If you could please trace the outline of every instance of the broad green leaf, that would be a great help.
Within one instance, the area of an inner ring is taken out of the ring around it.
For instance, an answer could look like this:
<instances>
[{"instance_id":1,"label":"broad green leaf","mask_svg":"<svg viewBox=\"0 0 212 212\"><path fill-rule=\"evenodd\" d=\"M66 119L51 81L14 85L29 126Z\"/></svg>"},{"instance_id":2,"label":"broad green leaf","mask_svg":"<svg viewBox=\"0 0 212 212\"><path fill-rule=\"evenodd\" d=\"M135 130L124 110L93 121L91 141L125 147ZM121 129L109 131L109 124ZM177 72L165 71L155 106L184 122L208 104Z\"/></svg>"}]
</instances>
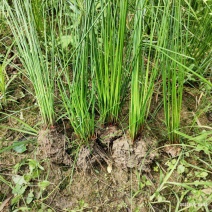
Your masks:
<instances>
[{"instance_id":1,"label":"broad green leaf","mask_svg":"<svg viewBox=\"0 0 212 212\"><path fill-rule=\"evenodd\" d=\"M30 172L31 173L34 171L32 170L39 169L44 170L44 168L40 165L38 161L32 159L28 159Z\"/></svg>"},{"instance_id":2,"label":"broad green leaf","mask_svg":"<svg viewBox=\"0 0 212 212\"><path fill-rule=\"evenodd\" d=\"M26 200L27 204L30 204L32 201L34 197L33 190L30 190L29 194L28 195Z\"/></svg>"},{"instance_id":3,"label":"broad green leaf","mask_svg":"<svg viewBox=\"0 0 212 212\"><path fill-rule=\"evenodd\" d=\"M185 166L181 165L179 165L177 169L178 174L181 174L185 172Z\"/></svg>"},{"instance_id":4,"label":"broad green leaf","mask_svg":"<svg viewBox=\"0 0 212 212\"><path fill-rule=\"evenodd\" d=\"M13 205L17 203L18 203L22 196L23 195L16 195L11 201L11 205Z\"/></svg>"},{"instance_id":5,"label":"broad green leaf","mask_svg":"<svg viewBox=\"0 0 212 212\"><path fill-rule=\"evenodd\" d=\"M23 186L22 186L18 184L15 184L17 185L13 188L12 193L16 195L20 195L24 194L25 191L27 187L27 185Z\"/></svg>"},{"instance_id":6,"label":"broad green leaf","mask_svg":"<svg viewBox=\"0 0 212 212\"><path fill-rule=\"evenodd\" d=\"M40 182L39 181L38 186L39 186L41 190L45 190L48 185L49 187L50 182L45 180Z\"/></svg>"},{"instance_id":7,"label":"broad green leaf","mask_svg":"<svg viewBox=\"0 0 212 212\"><path fill-rule=\"evenodd\" d=\"M206 178L208 175L208 173L206 172L195 172L195 176L199 178Z\"/></svg>"},{"instance_id":8,"label":"broad green leaf","mask_svg":"<svg viewBox=\"0 0 212 212\"><path fill-rule=\"evenodd\" d=\"M18 153L22 153L26 151L27 150L26 146L26 142L24 145L24 143L20 143L20 145L17 144L20 142L17 141L13 143L16 145L13 147L13 150L17 152Z\"/></svg>"},{"instance_id":9,"label":"broad green leaf","mask_svg":"<svg viewBox=\"0 0 212 212\"><path fill-rule=\"evenodd\" d=\"M16 175L15 174L12 178L15 184L17 184L21 186L24 184L28 184L27 183L24 178L24 176Z\"/></svg>"}]
</instances>

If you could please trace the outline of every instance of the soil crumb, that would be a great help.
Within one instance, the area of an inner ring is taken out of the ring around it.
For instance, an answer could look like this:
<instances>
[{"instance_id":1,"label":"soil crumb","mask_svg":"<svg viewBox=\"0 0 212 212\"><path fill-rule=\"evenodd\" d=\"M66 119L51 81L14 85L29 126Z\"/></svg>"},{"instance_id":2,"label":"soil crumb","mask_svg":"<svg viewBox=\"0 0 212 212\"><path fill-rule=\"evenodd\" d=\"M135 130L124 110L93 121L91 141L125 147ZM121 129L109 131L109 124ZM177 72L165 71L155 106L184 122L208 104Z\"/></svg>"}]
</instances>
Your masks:
<instances>
[{"instance_id":1,"label":"soil crumb","mask_svg":"<svg viewBox=\"0 0 212 212\"><path fill-rule=\"evenodd\" d=\"M113 142L112 151L112 157L116 166L121 168L124 169L131 168L135 168L145 172L150 172L150 166L152 162L157 155L157 152L151 150L156 146L156 142L154 139L150 138L140 138L136 140L134 145L130 145L130 139L126 136L122 136Z\"/></svg>"},{"instance_id":2,"label":"soil crumb","mask_svg":"<svg viewBox=\"0 0 212 212\"><path fill-rule=\"evenodd\" d=\"M125 134L119 129L115 126L111 126L104 129L102 129L99 137L93 144L93 145L88 147L84 146L81 149L78 156L77 166L84 170L88 170L93 167L98 163L100 164L104 161L108 166L110 171L112 165L118 168L122 169L135 168L140 171L149 172L150 170L150 166L157 155L159 154L154 150L156 146L156 140L152 138L138 138L132 146L129 136Z\"/></svg>"},{"instance_id":3,"label":"soil crumb","mask_svg":"<svg viewBox=\"0 0 212 212\"><path fill-rule=\"evenodd\" d=\"M57 132L56 129L51 129L53 130L41 130L38 135L38 149L37 153L39 157L39 158L44 159L48 158L50 159L52 163L58 164L71 165L72 163L71 157L66 153L65 149L66 142L66 138L64 135Z\"/></svg>"}]
</instances>

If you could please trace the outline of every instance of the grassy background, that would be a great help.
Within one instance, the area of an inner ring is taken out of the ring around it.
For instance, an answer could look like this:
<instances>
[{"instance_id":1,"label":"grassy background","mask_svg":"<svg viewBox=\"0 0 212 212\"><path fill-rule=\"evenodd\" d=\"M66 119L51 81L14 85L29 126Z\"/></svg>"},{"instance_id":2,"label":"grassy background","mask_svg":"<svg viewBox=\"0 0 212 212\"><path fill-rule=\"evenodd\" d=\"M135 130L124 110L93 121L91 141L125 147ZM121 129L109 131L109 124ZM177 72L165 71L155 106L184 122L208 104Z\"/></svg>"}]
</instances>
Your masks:
<instances>
[{"instance_id":1,"label":"grassy background","mask_svg":"<svg viewBox=\"0 0 212 212\"><path fill-rule=\"evenodd\" d=\"M42 129L51 129L58 125L65 130L68 125L74 133L74 138L78 141L72 145L91 144L96 137L99 128L106 128L111 125L115 125L123 129L125 134L129 135L131 141L135 144L137 138L146 136L148 131L157 135L160 142L158 149L169 147L181 147L181 153L166 160L167 168L164 172L163 162L156 162L155 169L159 169L158 174L160 179L155 188L150 191L148 206L154 211L155 205L163 203L169 211L173 195L176 200L175 211L179 211L180 204L187 193L192 193L197 201L200 196L209 204L211 192L207 197L203 195L205 189L209 189L211 185L210 177L211 171L211 124L210 120L212 107L211 103L212 75L212 40L211 36L212 26L211 20L212 14L212 5L210 1L194 0L161 1L121 0L76 1L48 0L18 0L10 2L1 0L0 17L0 41L1 45L0 58L0 83L1 129L17 130L21 135L37 135ZM37 179L35 172L42 169L37 162L29 160L26 164L31 169L29 181ZM188 97L195 99L190 109L189 123L185 123L185 103ZM131 195L132 199L142 192L142 186L147 187L145 179L140 179L137 190ZM32 122L23 118L24 111L32 112L36 116ZM2 176L1 181L13 189L20 184L7 182ZM179 175L181 180L172 181L172 176L176 171ZM170 198L164 192L167 188L173 194ZM15 63L14 58L20 58L21 66ZM8 65L16 69L15 74L9 70ZM8 124L11 120L16 122L15 127ZM26 103L18 105L21 98ZM207 116L209 121L204 121L202 116ZM193 180L187 183L185 179L189 177ZM192 161L186 162L188 157L192 157ZM159 115L159 128L156 122ZM194 176L189 175L192 168ZM16 97L16 88L20 97ZM187 208L192 211L191 204ZM45 187L48 183L42 181ZM204 207L207 212L210 207ZM2 142L6 139L2 135ZM191 203L193 199L186 199ZM14 149L13 145L8 149ZM183 189L178 192L177 188Z\"/></svg>"}]
</instances>

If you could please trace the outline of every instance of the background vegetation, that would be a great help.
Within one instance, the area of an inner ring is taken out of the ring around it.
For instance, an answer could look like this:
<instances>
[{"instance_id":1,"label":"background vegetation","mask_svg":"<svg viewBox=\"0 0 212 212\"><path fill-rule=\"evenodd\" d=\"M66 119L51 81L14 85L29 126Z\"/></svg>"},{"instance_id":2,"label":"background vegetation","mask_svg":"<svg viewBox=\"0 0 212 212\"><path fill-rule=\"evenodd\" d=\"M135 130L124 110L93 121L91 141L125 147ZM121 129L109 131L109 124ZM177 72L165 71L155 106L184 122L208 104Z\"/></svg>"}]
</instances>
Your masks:
<instances>
[{"instance_id":1,"label":"background vegetation","mask_svg":"<svg viewBox=\"0 0 212 212\"><path fill-rule=\"evenodd\" d=\"M194 198L198 199L197 191L203 200L205 210L209 211L210 198L212 194L211 189L208 197L204 196L202 190L211 188L211 153L212 149L211 140L211 116L212 106L211 102L212 82L212 2L204 0L179 0L175 1L161 0L92 0L88 1L78 0L18 0L12 1L0 0L0 39L1 44L0 55L0 85L1 129L15 130L26 135L38 135L41 130L54 128L65 121L70 125L78 145L91 145L95 138L99 129L112 125L118 126L130 137L131 143L135 144L138 138L146 135L148 130L157 137L160 144L157 148L162 149L164 145L182 148L180 153L168 160L166 172L157 161L156 164L159 169L160 181L154 191L150 196L148 205L150 209L154 211L154 205L164 203L165 207L170 209L172 200L163 194L163 190L169 188L173 191L177 203L175 211L180 211L180 204L187 193L193 193ZM187 93L194 97L194 106L189 117L189 124L185 123L183 117L185 113L183 106ZM175 170L184 180L183 175L187 176L189 168L195 170L195 176L191 182L181 181L171 182L170 178ZM34 161L30 160L26 163L30 171L27 183L37 178L36 173L43 168ZM20 87L24 88L19 99L28 95L28 106L17 108L18 100L14 91ZM32 111L36 114L37 123L33 126L22 118L24 110ZM18 127L7 126L10 119L17 121ZM1 177L0 181L7 184L14 190L14 185ZM201 124L201 119L203 115L207 117L209 122ZM44 190L48 183L43 181L39 188ZM158 114L160 121L159 127L155 125ZM137 194L134 194L133 198L141 192L142 188L138 186ZM21 65L15 63L14 58L19 58ZM185 162L187 157L193 157L191 162ZM183 190L172 190L173 186L181 188ZM192 211L191 203L187 208ZM14 181L16 185L23 186ZM9 149L15 148L11 145ZM13 199L15 205L17 201ZM195 157L198 153L199 158Z\"/></svg>"}]
</instances>

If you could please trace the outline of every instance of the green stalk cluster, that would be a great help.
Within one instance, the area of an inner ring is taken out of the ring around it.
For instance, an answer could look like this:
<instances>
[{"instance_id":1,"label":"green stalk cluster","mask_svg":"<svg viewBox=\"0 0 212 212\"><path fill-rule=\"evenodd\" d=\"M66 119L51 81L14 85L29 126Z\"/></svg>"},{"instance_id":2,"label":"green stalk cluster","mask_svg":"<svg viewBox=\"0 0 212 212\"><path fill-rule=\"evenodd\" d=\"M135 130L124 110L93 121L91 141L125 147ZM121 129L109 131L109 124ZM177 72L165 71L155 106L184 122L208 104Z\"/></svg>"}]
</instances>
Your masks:
<instances>
[{"instance_id":1,"label":"green stalk cluster","mask_svg":"<svg viewBox=\"0 0 212 212\"><path fill-rule=\"evenodd\" d=\"M24 67L23 73L32 83L41 115L46 126L54 125L55 119L55 91L59 90L59 97L62 103L64 113L60 117L67 116L77 136L87 142L94 135L95 125L95 120L99 119L102 124L114 124L118 123L124 100L130 93L129 104L129 134L133 141L139 136L148 117L155 84L157 79L161 79L165 120L169 141L178 142L179 134L174 133L180 129L180 117L182 102L183 86L188 73L196 76L203 82L211 86L211 82L203 77L211 64L211 37L206 33L211 24L209 18L211 10L206 1L197 4L192 0L186 1L180 0L176 1L160 0L156 1L138 0L100 0L96 1L76 0L65 1L61 0L48 1L38 0L19 0L13 1L12 8L6 0L3 0L4 11L16 42L20 58ZM0 86L5 84L2 68L0 70ZM206 7L206 14L199 8L203 3ZM195 33L197 22L200 29L200 35ZM202 38L206 38L202 46L198 43ZM199 21L200 14L204 23ZM2 93L5 87L0 87ZM54 90L57 82L58 89Z\"/></svg>"},{"instance_id":2,"label":"green stalk cluster","mask_svg":"<svg viewBox=\"0 0 212 212\"><path fill-rule=\"evenodd\" d=\"M212 77L211 71L209 71L212 63L212 47L211 49L212 43L211 35L212 33L212 24L211 20L212 14L212 6L211 1L191 0L190 0L188 5L188 2L186 6L190 9L188 9L186 14L186 18L188 21L190 38L188 42L188 46L187 50L189 55L194 58L192 65L194 66L193 69L202 76L208 77Z\"/></svg>"},{"instance_id":3,"label":"green stalk cluster","mask_svg":"<svg viewBox=\"0 0 212 212\"><path fill-rule=\"evenodd\" d=\"M85 6L83 13L74 13L76 22L80 14L81 19L81 23L75 28L74 34L76 41L77 48L71 60L72 70L72 76L70 76L70 72L66 71L65 70L59 81L60 94L69 119L71 124L74 129L76 135L85 141L88 141L94 134L94 101L95 103L94 95L95 97L93 82L91 81L93 76L92 71L89 71L90 58L89 57L90 41L89 36L89 30L91 26L91 15L92 3L86 2L84 6ZM62 77L66 78L64 81ZM91 83L89 88L89 82Z\"/></svg>"},{"instance_id":4,"label":"green stalk cluster","mask_svg":"<svg viewBox=\"0 0 212 212\"><path fill-rule=\"evenodd\" d=\"M95 61L91 64L95 72L95 79L97 94L97 100L100 117L102 123L114 123L118 121L118 117L120 112L121 102L121 91L124 85L124 74L123 69L124 61L124 45L126 33L126 19L127 13L128 1L116 0L108 0L110 1L101 0L99 11L103 11L100 15L97 28L93 29L92 40L92 59Z\"/></svg>"},{"instance_id":5,"label":"green stalk cluster","mask_svg":"<svg viewBox=\"0 0 212 212\"><path fill-rule=\"evenodd\" d=\"M146 120L149 113L149 110L153 93L154 84L158 73L156 72L158 71L157 67L159 59L157 55L157 50L153 55L152 50L152 46L154 43L154 37L156 33L156 25L157 21L158 7L149 7L146 1L136 0L136 8L134 20L133 34L132 57L133 55L132 63L131 86L130 111L129 109L129 129L132 140L135 140L136 136L138 136ZM151 29L147 35L148 28L149 26ZM146 21L150 25L147 27Z\"/></svg>"},{"instance_id":6,"label":"green stalk cluster","mask_svg":"<svg viewBox=\"0 0 212 212\"><path fill-rule=\"evenodd\" d=\"M179 142L179 137L174 131L179 129L180 125L180 120L182 100L183 88L185 74L185 70L180 64L185 65L185 57L182 56L186 53L183 47L186 43L187 39L183 30L182 16L181 9L181 1L173 2L171 3L167 1L164 7L164 13L166 16L165 22L167 23L165 32L164 32L167 40L168 41L164 42L162 47L169 50L169 58L165 53L164 58L165 59L161 62L163 85L164 112L165 114L165 122L167 126L169 140L173 142Z\"/></svg>"},{"instance_id":7,"label":"green stalk cluster","mask_svg":"<svg viewBox=\"0 0 212 212\"><path fill-rule=\"evenodd\" d=\"M10 84L15 78L16 77L14 74L14 76L10 78L7 76L6 69L7 65L14 59L14 56L9 59L8 60L8 56L14 44L14 41L8 49L6 54L4 58L1 62L0 67L0 107L6 106L7 104L7 89Z\"/></svg>"},{"instance_id":8,"label":"green stalk cluster","mask_svg":"<svg viewBox=\"0 0 212 212\"><path fill-rule=\"evenodd\" d=\"M41 41L37 31L34 14L33 15L32 2L29 0L23 1L21 0L13 1L13 10L10 6L6 0L3 2L6 15L8 22L15 39L17 45L20 58L22 63L24 67L23 73L32 83L37 101L43 121L45 126L50 126L54 124L55 116L54 111L54 107L55 69L55 38L53 32L54 32L52 20L48 20L49 15L46 11L46 4L42 4L43 14L42 12L43 17L42 21L44 26L43 35L43 41ZM49 35L49 30L47 28L51 29ZM51 43L51 46L48 45Z\"/></svg>"}]
</instances>

